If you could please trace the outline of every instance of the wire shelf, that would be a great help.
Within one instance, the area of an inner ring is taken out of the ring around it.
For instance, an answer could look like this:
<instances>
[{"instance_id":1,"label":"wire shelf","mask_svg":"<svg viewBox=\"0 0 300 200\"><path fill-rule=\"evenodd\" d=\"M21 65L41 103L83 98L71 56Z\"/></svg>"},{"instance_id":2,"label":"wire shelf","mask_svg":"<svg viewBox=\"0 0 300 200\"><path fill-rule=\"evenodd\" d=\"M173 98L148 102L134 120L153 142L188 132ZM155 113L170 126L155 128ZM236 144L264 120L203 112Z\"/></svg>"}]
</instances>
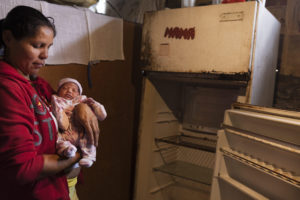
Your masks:
<instances>
[{"instance_id":1,"label":"wire shelf","mask_svg":"<svg viewBox=\"0 0 300 200\"><path fill-rule=\"evenodd\" d=\"M190 136L184 135L173 135L175 136L171 136L162 138L155 138L155 141L158 142L162 142L175 145L187 147L200 150L206 151L214 153L216 152L216 141L203 137L204 138Z\"/></svg>"},{"instance_id":2,"label":"wire shelf","mask_svg":"<svg viewBox=\"0 0 300 200\"><path fill-rule=\"evenodd\" d=\"M200 166L185 162L181 161L176 161L157 167L152 168L155 171L159 171L165 173L182 178L191 180L200 183L207 185L211 185L212 181L213 171L213 169Z\"/></svg>"}]
</instances>

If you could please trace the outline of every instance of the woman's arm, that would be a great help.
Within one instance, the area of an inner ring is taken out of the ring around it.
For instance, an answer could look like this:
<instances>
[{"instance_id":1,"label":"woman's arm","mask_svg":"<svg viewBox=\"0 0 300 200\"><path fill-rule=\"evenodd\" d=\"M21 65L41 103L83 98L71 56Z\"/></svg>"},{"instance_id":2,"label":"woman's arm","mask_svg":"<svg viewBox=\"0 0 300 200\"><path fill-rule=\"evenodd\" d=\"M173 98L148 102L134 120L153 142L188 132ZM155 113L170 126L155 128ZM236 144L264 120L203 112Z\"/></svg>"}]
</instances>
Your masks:
<instances>
[{"instance_id":1,"label":"woman's arm","mask_svg":"<svg viewBox=\"0 0 300 200\"><path fill-rule=\"evenodd\" d=\"M0 163L2 170L0 170L0 176L3 181L8 181L20 185L33 183L38 179L61 172L74 164L80 159L80 155L78 153L74 158L64 159L54 154L46 154L42 155L38 153L37 148L38 145L44 145L45 141L48 149L52 152L51 146L56 144L55 143L53 132L49 131L49 135L40 133L35 125L41 122L36 122L33 114L33 111L42 116L44 116L43 107L41 106L41 110L35 110L39 104L35 105L32 99L25 95L19 85L11 81L4 81L0 79L0 143ZM44 122L39 125L45 128L48 122ZM46 137L47 140L43 141Z\"/></svg>"},{"instance_id":2,"label":"woman's arm","mask_svg":"<svg viewBox=\"0 0 300 200\"><path fill-rule=\"evenodd\" d=\"M45 154L43 155L44 163L43 168L38 178L42 178L47 176L56 174L60 172L65 169L69 168L70 167L74 164L79 161L81 157L79 153L77 152L75 156L67 159L59 157L58 155L54 154Z\"/></svg>"},{"instance_id":3,"label":"woman's arm","mask_svg":"<svg viewBox=\"0 0 300 200\"><path fill-rule=\"evenodd\" d=\"M68 172L66 176L67 176L68 179L72 179L73 178L78 177L81 171L81 167L80 166L75 168L74 168Z\"/></svg>"}]
</instances>

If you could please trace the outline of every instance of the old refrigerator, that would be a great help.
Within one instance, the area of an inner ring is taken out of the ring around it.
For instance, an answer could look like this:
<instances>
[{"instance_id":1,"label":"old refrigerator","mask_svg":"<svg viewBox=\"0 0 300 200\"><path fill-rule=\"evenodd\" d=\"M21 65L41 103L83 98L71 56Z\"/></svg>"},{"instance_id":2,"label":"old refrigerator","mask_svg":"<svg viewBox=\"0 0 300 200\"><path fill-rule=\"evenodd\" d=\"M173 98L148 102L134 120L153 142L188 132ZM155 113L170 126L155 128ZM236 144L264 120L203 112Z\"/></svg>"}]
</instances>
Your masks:
<instances>
[{"instance_id":1,"label":"old refrigerator","mask_svg":"<svg viewBox=\"0 0 300 200\"><path fill-rule=\"evenodd\" d=\"M276 69L280 24L270 12L258 2L252 0L251 2L224 4L150 12L145 15L143 28L141 56L142 64L141 68L144 75L138 138L138 148L136 166L134 200L177 200L209 199L210 197L217 140L217 133L223 120L224 111L229 108L233 102L238 102L264 106L272 106Z\"/></svg>"}]
</instances>

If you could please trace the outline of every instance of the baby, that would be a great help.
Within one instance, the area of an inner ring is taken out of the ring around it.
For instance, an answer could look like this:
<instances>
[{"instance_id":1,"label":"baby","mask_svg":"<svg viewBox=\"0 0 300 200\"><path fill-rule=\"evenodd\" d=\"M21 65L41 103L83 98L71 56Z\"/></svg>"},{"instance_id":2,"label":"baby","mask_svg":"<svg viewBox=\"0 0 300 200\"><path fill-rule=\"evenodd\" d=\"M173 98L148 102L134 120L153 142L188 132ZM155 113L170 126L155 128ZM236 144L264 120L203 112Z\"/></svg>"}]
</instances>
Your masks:
<instances>
[{"instance_id":1,"label":"baby","mask_svg":"<svg viewBox=\"0 0 300 200\"><path fill-rule=\"evenodd\" d=\"M73 113L73 110L77 104L84 103L90 106L99 121L103 121L107 115L105 107L91 98L87 98L85 95L81 95L82 93L82 87L80 83L76 80L71 78L64 78L59 81L57 92L57 95L52 95L52 101L51 99L53 113L57 120L59 129L60 129L58 136L57 145L57 153L64 156L69 157L73 157L76 153L78 146L80 149L82 154L82 158L79 162L79 166L90 167L96 159L96 147L93 145L87 145L87 138L83 128L79 123L76 123Z\"/></svg>"}]
</instances>

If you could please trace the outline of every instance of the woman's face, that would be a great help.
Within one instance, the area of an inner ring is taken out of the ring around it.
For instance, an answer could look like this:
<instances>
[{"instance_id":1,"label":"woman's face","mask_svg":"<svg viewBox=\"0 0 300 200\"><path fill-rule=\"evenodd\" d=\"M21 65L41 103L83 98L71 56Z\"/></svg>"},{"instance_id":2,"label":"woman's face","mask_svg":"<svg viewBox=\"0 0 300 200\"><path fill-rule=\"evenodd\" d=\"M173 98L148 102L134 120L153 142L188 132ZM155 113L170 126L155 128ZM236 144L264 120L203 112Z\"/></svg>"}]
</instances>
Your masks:
<instances>
[{"instance_id":1,"label":"woman's face","mask_svg":"<svg viewBox=\"0 0 300 200\"><path fill-rule=\"evenodd\" d=\"M58 95L58 96L63 97L63 98L71 100L76 97L79 96L79 90L78 86L74 83L72 82L68 82L64 84L59 88Z\"/></svg>"},{"instance_id":2,"label":"woman's face","mask_svg":"<svg viewBox=\"0 0 300 200\"><path fill-rule=\"evenodd\" d=\"M48 58L48 51L52 44L53 44L54 34L52 29L46 26L41 26L37 31L36 35L34 37L30 37L24 38L20 40L16 40L11 33L12 32L7 31L3 37L5 43L7 48L7 54L6 61L18 70L25 78L29 78L29 75L36 75L39 71L45 64L45 59Z\"/></svg>"}]
</instances>

